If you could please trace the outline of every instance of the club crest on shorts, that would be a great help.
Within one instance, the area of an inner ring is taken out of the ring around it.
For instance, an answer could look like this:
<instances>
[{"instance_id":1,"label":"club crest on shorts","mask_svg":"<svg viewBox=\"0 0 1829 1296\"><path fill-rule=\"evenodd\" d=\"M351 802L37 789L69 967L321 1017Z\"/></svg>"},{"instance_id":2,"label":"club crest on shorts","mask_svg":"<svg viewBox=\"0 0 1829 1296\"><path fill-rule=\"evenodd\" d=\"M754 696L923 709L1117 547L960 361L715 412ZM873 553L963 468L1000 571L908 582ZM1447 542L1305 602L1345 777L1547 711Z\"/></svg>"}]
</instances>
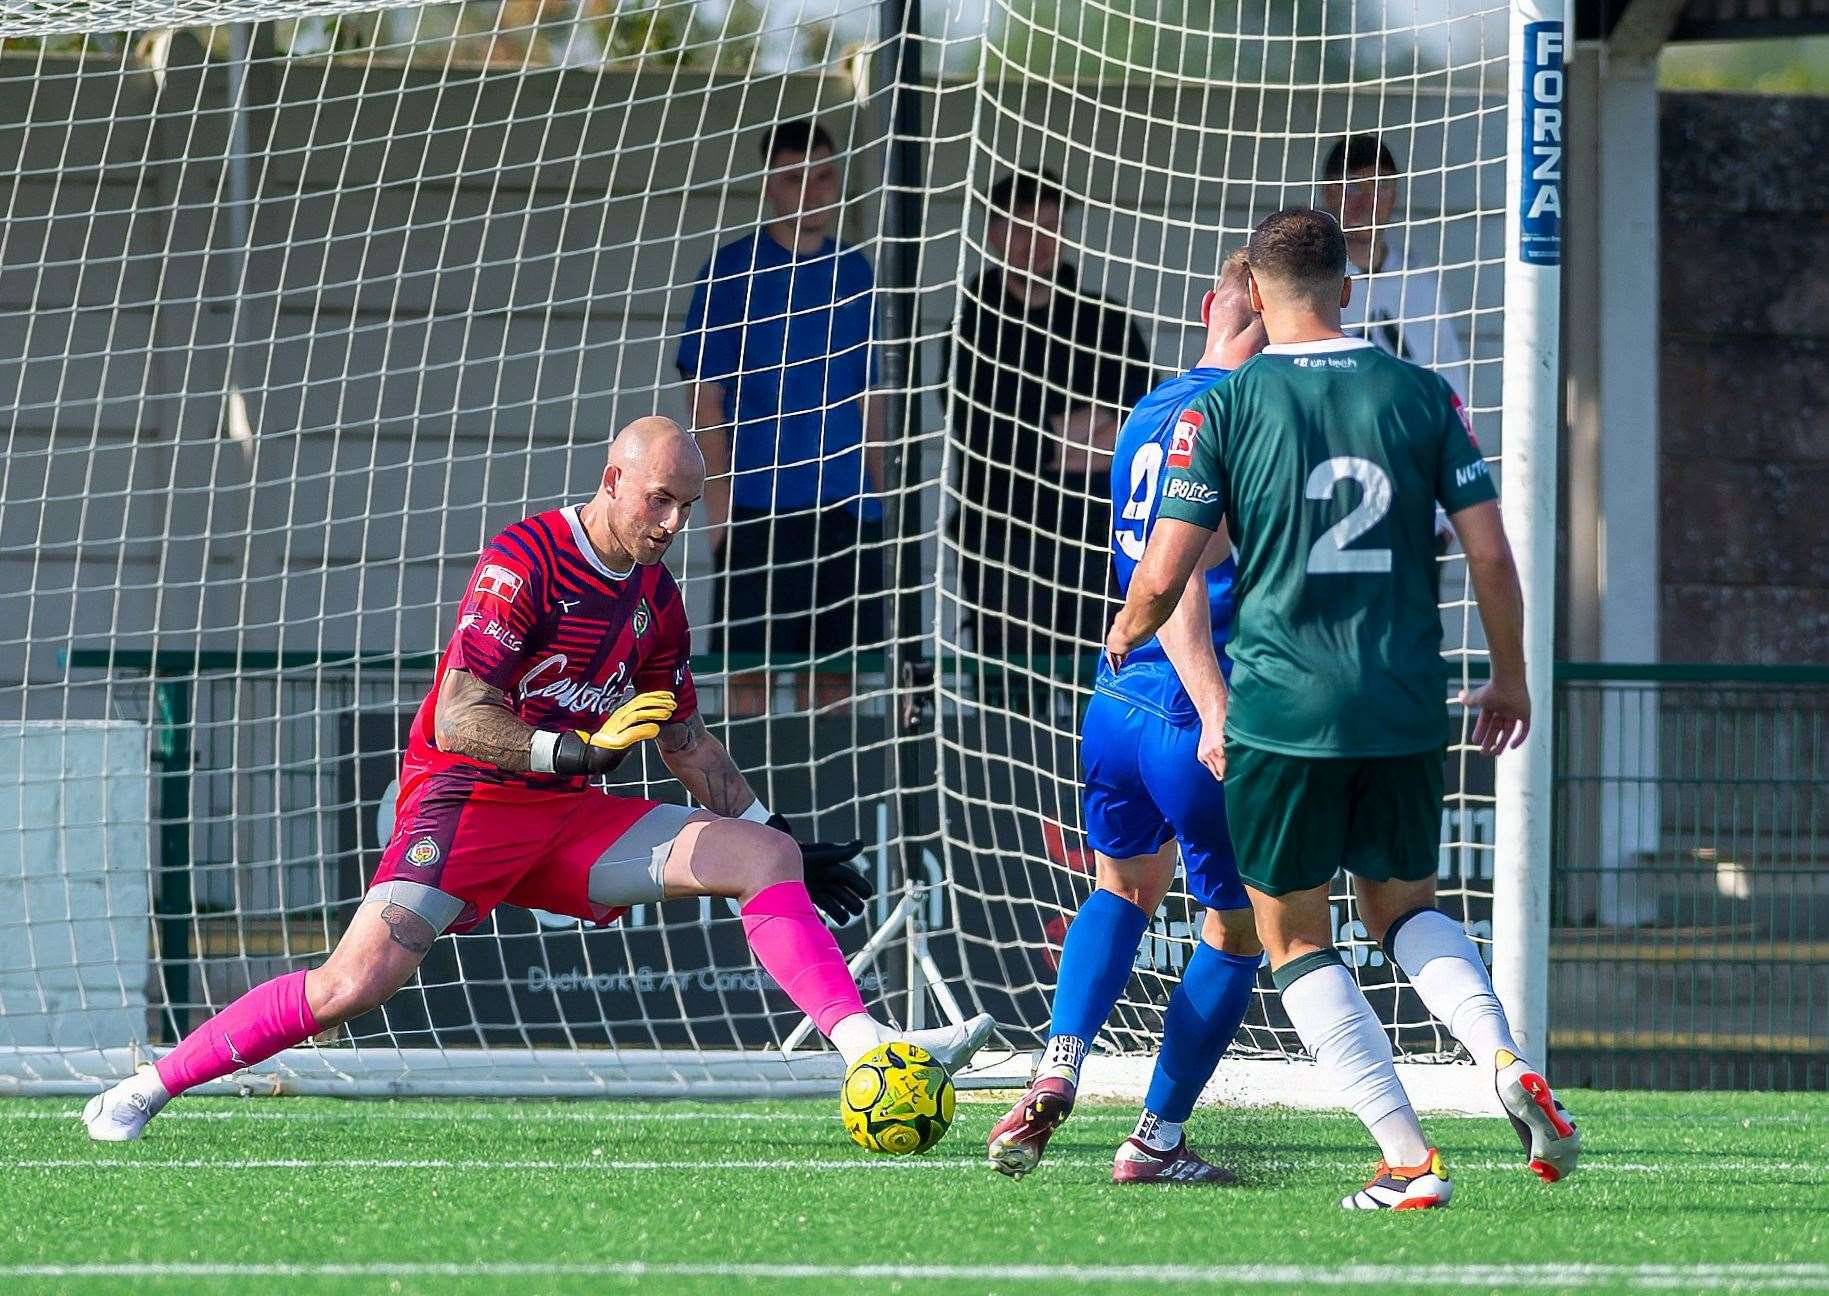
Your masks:
<instances>
[{"instance_id":1,"label":"club crest on shorts","mask_svg":"<svg viewBox=\"0 0 1829 1296\"><path fill-rule=\"evenodd\" d=\"M1204 418L1198 411L1188 410L1183 412L1174 428L1166 465L1172 468L1191 468L1192 457Z\"/></svg>"},{"instance_id":2,"label":"club crest on shorts","mask_svg":"<svg viewBox=\"0 0 1829 1296\"><path fill-rule=\"evenodd\" d=\"M644 636L650 625L652 617L651 610L647 600L644 596L639 602L632 618L632 628L634 637L638 639Z\"/></svg>"},{"instance_id":3,"label":"club crest on shorts","mask_svg":"<svg viewBox=\"0 0 1829 1296\"><path fill-rule=\"evenodd\" d=\"M440 857L440 852L437 844L433 838L427 836L415 841L408 849L405 855L406 863L416 867L428 867L436 863Z\"/></svg>"}]
</instances>

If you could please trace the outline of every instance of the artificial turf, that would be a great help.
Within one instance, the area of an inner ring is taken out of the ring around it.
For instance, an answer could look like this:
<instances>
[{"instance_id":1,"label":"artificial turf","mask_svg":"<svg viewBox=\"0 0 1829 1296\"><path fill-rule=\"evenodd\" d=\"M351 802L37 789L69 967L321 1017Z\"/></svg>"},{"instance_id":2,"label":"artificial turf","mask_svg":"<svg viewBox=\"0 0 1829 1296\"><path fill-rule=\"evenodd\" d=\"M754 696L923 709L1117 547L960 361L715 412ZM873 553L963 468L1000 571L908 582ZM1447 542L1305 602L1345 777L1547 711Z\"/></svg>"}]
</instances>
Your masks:
<instances>
[{"instance_id":1,"label":"artificial turf","mask_svg":"<svg viewBox=\"0 0 1829 1296\"><path fill-rule=\"evenodd\" d=\"M72 1098L0 1100L0 1296L42 1291L511 1293L652 1291L710 1293L964 1292L1446 1290L1485 1291L1829 1291L1829 1095L1652 1094L1566 1093L1587 1144L1580 1173L1550 1187L1526 1173L1512 1131L1500 1120L1437 1117L1426 1121L1454 1176L1449 1210L1348 1215L1332 1203L1365 1178L1375 1154L1351 1117L1280 1110L1200 1110L1189 1127L1195 1146L1242 1175L1239 1187L1112 1186L1109 1160L1133 1113L1120 1106L1082 1104L1035 1175L1013 1183L983 1165L984 1137L1006 1103L978 1096L961 1104L954 1130L928 1155L895 1161L852 1147L828 1101L717 1104L187 1099L174 1105L138 1144L91 1145L81 1133Z\"/></svg>"}]
</instances>

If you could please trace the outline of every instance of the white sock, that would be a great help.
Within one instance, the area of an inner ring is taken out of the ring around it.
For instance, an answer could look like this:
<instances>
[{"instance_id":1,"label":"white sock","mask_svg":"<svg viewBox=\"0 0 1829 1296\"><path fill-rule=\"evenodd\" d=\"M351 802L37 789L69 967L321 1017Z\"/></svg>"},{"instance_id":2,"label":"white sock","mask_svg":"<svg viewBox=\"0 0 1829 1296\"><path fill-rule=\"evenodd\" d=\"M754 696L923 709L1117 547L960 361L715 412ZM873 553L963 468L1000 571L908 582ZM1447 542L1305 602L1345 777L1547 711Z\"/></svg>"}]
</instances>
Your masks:
<instances>
[{"instance_id":1,"label":"white sock","mask_svg":"<svg viewBox=\"0 0 1829 1296\"><path fill-rule=\"evenodd\" d=\"M1358 986L1333 950L1299 957L1272 972L1286 1011L1306 1048L1332 1080L1378 1144L1388 1165L1409 1167L1426 1160L1429 1147L1397 1074L1389 1041Z\"/></svg>"},{"instance_id":2,"label":"white sock","mask_svg":"<svg viewBox=\"0 0 1829 1296\"><path fill-rule=\"evenodd\" d=\"M1155 1151L1166 1152L1173 1150L1182 1140L1183 1123L1165 1121L1146 1109L1142 1113L1133 1133L1133 1138Z\"/></svg>"},{"instance_id":3,"label":"white sock","mask_svg":"<svg viewBox=\"0 0 1829 1296\"><path fill-rule=\"evenodd\" d=\"M1387 954L1401 967L1428 1009L1489 1073L1498 1069L1498 1054L1502 1049L1516 1058L1520 1054L1479 952L1460 924L1438 909L1423 909L1402 918L1386 936Z\"/></svg>"},{"instance_id":4,"label":"white sock","mask_svg":"<svg viewBox=\"0 0 1829 1296\"><path fill-rule=\"evenodd\" d=\"M878 1045L892 1036L868 1013L853 1013L835 1023L829 1036L831 1042L840 1053L847 1069Z\"/></svg>"},{"instance_id":5,"label":"white sock","mask_svg":"<svg viewBox=\"0 0 1829 1296\"><path fill-rule=\"evenodd\" d=\"M1407 1169L1414 1168L1429 1160L1429 1145L1414 1111L1407 1103L1376 1121L1367 1123L1367 1128L1377 1143L1388 1167Z\"/></svg>"},{"instance_id":6,"label":"white sock","mask_svg":"<svg viewBox=\"0 0 1829 1296\"><path fill-rule=\"evenodd\" d=\"M1078 1087L1081 1069L1088 1050L1088 1041L1079 1037L1059 1034L1049 1040L1040 1065L1037 1070L1036 1078L1055 1077L1066 1080L1071 1085Z\"/></svg>"},{"instance_id":7,"label":"white sock","mask_svg":"<svg viewBox=\"0 0 1829 1296\"><path fill-rule=\"evenodd\" d=\"M165 1088L155 1067L147 1064L136 1069L135 1074L122 1082L122 1087L129 1092L138 1092L148 1100L151 1110L155 1114L170 1102L171 1096Z\"/></svg>"}]
</instances>

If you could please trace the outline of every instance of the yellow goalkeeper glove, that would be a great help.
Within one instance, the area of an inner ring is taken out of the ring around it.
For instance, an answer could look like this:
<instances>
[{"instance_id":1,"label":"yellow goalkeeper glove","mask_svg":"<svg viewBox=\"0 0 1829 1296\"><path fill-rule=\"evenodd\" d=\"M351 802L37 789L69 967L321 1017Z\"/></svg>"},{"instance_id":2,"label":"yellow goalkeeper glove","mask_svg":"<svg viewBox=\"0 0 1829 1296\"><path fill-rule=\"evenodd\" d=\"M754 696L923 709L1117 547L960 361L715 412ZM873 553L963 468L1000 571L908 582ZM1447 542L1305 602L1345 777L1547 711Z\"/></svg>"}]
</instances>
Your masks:
<instances>
[{"instance_id":1,"label":"yellow goalkeeper glove","mask_svg":"<svg viewBox=\"0 0 1829 1296\"><path fill-rule=\"evenodd\" d=\"M671 691L657 690L635 695L612 711L594 734L576 730L559 734L551 746L550 768L556 774L599 776L612 772L636 744L657 737L660 725L671 718L677 706L675 695ZM536 739L536 754L542 744Z\"/></svg>"}]
</instances>

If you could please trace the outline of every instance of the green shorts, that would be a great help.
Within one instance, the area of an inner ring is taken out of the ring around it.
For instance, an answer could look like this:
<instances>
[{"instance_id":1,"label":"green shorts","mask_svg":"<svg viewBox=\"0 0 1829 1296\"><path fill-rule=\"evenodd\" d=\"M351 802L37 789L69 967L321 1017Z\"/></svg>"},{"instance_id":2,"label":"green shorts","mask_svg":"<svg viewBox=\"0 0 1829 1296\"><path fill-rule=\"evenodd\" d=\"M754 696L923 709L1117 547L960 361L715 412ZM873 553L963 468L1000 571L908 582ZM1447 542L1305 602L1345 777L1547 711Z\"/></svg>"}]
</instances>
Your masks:
<instances>
[{"instance_id":1,"label":"green shorts","mask_svg":"<svg viewBox=\"0 0 1829 1296\"><path fill-rule=\"evenodd\" d=\"M1274 896L1326 886L1340 868L1371 881L1418 881L1436 874L1439 859L1445 752L1441 749L1403 756L1366 758L1310 758L1280 754L1228 741L1225 792L1231 835L1241 877L1251 887Z\"/></svg>"}]
</instances>

